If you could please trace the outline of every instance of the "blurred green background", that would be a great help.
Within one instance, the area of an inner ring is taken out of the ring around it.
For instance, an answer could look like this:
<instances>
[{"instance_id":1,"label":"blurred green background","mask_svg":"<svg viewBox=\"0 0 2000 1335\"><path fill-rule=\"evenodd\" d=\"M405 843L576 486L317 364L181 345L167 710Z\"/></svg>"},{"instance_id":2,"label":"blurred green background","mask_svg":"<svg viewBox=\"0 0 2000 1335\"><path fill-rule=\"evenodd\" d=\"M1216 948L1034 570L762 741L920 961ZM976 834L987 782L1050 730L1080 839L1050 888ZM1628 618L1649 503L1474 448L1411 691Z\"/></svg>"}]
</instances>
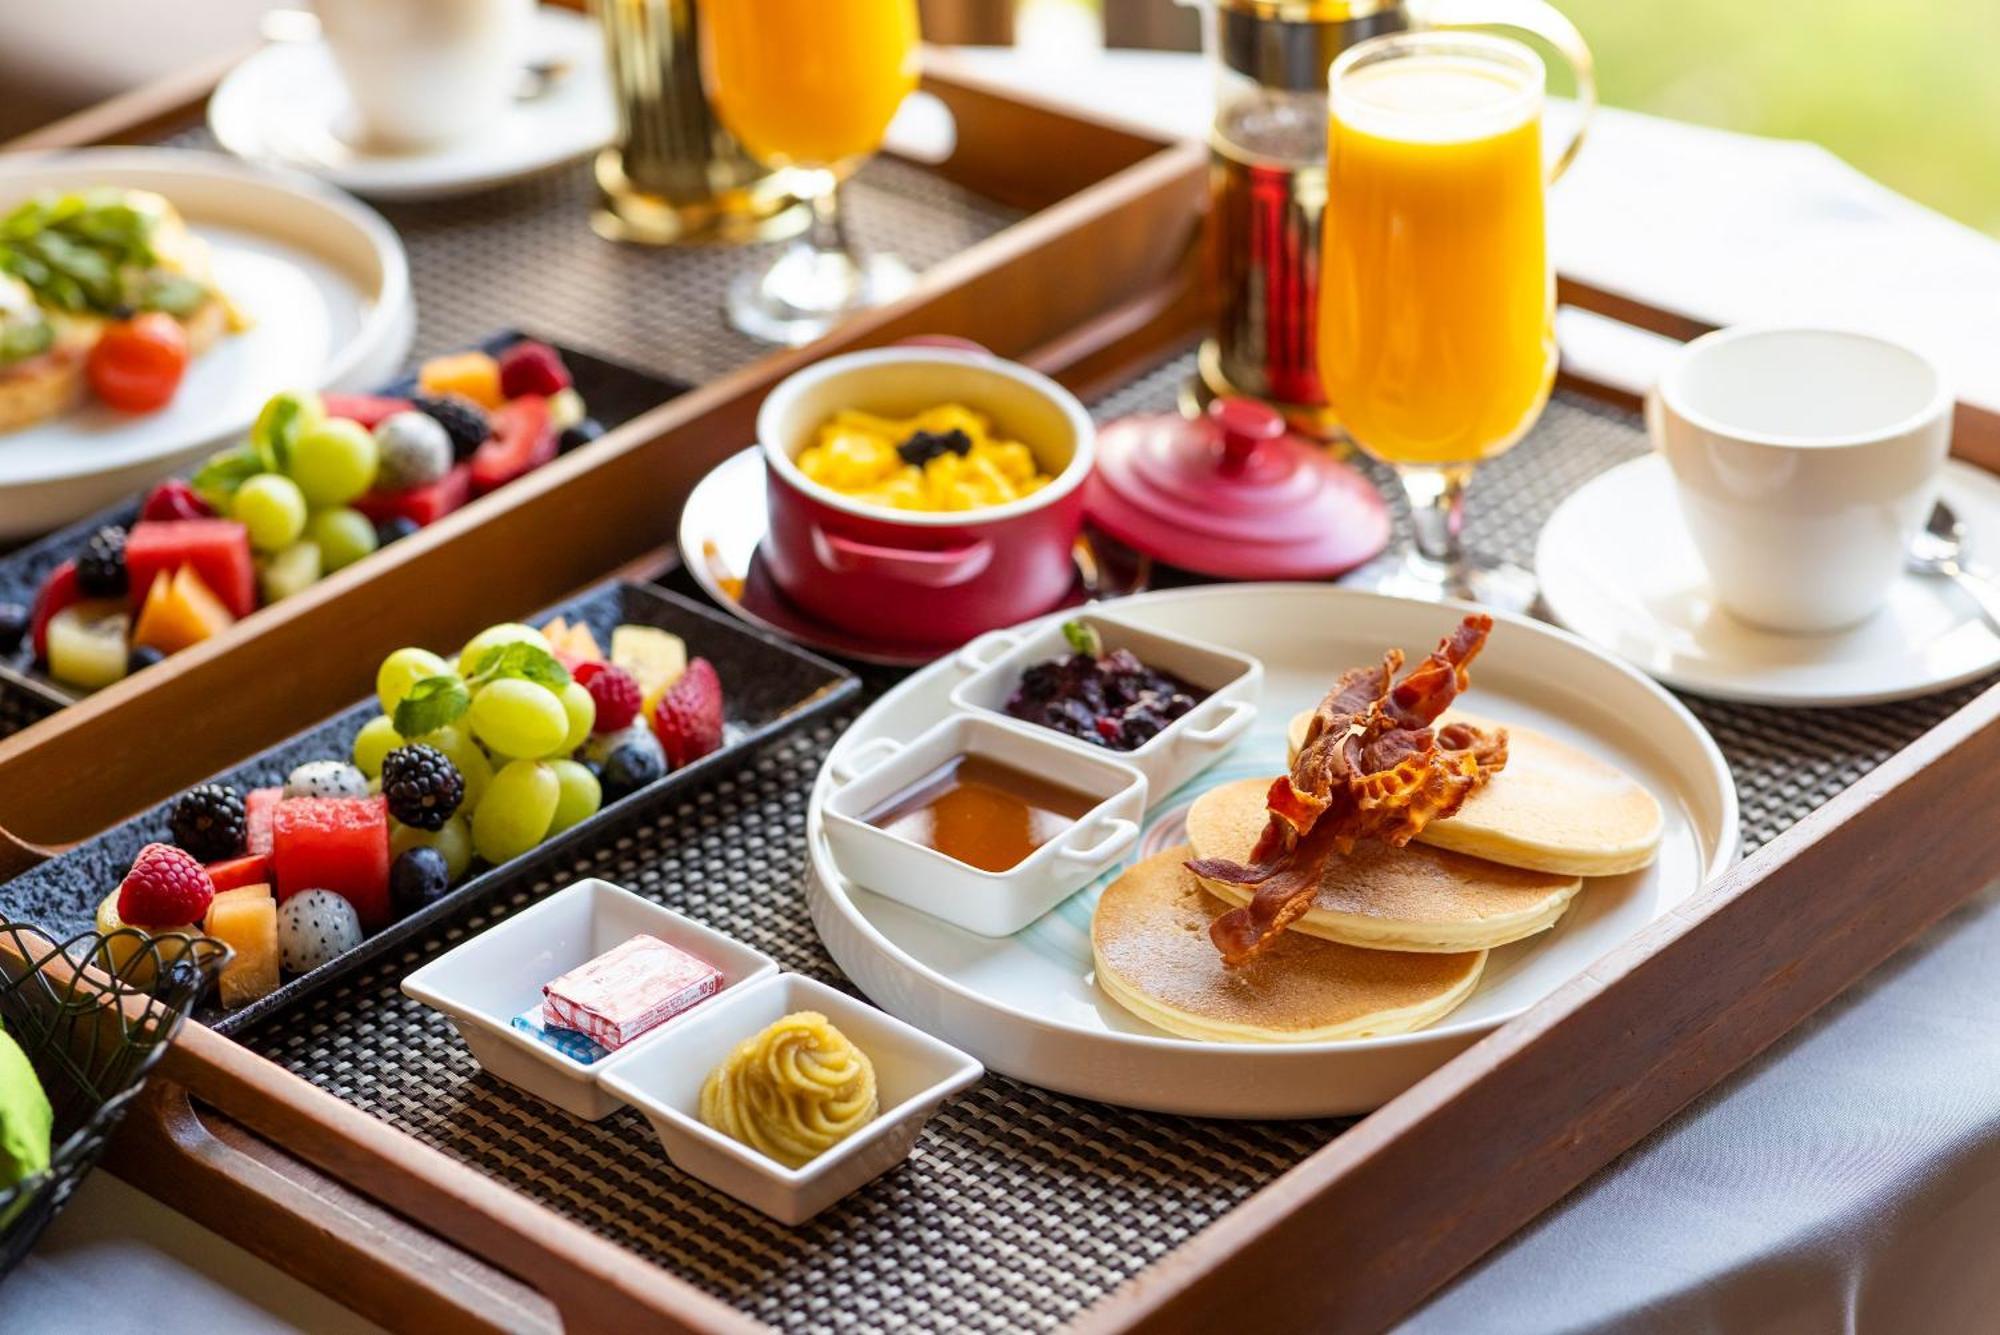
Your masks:
<instances>
[{"instance_id":1,"label":"blurred green background","mask_svg":"<svg viewBox=\"0 0 2000 1335\"><path fill-rule=\"evenodd\" d=\"M2000 0L1554 0L1584 32L1596 55L1603 99L1609 104L1746 132L1816 141L1883 183L1986 232L2000 234Z\"/></svg>"}]
</instances>

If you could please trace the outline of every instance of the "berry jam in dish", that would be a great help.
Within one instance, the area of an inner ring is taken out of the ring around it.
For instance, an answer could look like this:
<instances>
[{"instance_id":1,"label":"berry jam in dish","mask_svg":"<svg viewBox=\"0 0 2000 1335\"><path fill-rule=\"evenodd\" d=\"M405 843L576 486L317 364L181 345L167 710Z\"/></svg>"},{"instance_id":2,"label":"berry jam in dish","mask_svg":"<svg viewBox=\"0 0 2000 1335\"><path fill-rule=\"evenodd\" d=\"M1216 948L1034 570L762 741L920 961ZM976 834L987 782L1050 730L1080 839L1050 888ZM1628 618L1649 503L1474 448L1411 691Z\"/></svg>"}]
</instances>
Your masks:
<instances>
[{"instance_id":1,"label":"berry jam in dish","mask_svg":"<svg viewBox=\"0 0 2000 1335\"><path fill-rule=\"evenodd\" d=\"M1173 674L1150 667L1124 648L1106 653L1096 629L1078 620L1063 624L1063 633L1074 652L1028 666L1004 705L1007 715L1118 751L1137 750L1201 702L1209 693Z\"/></svg>"}]
</instances>

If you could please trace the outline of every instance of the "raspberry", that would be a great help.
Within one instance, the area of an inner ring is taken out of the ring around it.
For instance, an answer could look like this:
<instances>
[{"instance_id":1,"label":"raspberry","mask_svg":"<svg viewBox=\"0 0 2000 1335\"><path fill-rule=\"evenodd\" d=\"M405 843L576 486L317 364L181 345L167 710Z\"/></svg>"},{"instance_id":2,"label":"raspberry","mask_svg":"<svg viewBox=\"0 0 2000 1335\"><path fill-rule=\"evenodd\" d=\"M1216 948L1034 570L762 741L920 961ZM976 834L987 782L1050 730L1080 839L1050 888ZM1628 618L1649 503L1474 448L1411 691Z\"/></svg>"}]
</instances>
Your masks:
<instances>
[{"instance_id":1,"label":"raspberry","mask_svg":"<svg viewBox=\"0 0 2000 1335\"><path fill-rule=\"evenodd\" d=\"M215 894L210 875L188 851L165 844L153 843L142 848L118 891L118 917L127 925L151 928L165 928L200 922Z\"/></svg>"},{"instance_id":2,"label":"raspberry","mask_svg":"<svg viewBox=\"0 0 2000 1335\"><path fill-rule=\"evenodd\" d=\"M440 830L464 799L464 778L443 753L428 745L412 743L391 750L384 759L381 774L383 792L391 815L404 825L428 831Z\"/></svg>"},{"instance_id":3,"label":"raspberry","mask_svg":"<svg viewBox=\"0 0 2000 1335\"><path fill-rule=\"evenodd\" d=\"M234 788L218 784L204 784L191 789L175 802L168 817L172 841L200 862L214 862L238 856L244 852L247 825L244 800Z\"/></svg>"},{"instance_id":4,"label":"raspberry","mask_svg":"<svg viewBox=\"0 0 2000 1335\"><path fill-rule=\"evenodd\" d=\"M713 666L704 658L691 659L682 677L663 694L654 711L651 725L671 766L677 769L718 749L723 737L723 697L719 678Z\"/></svg>"},{"instance_id":5,"label":"raspberry","mask_svg":"<svg viewBox=\"0 0 2000 1335\"><path fill-rule=\"evenodd\" d=\"M442 425L451 441L454 457L461 460L469 456L492 435L491 421L481 408L467 399L454 395L418 396L413 401L415 409Z\"/></svg>"},{"instance_id":6,"label":"raspberry","mask_svg":"<svg viewBox=\"0 0 2000 1335\"><path fill-rule=\"evenodd\" d=\"M642 708L642 693L635 679L622 668L600 662L587 662L576 666L574 677L590 694L597 709L592 732L602 734L617 732L631 724Z\"/></svg>"},{"instance_id":7,"label":"raspberry","mask_svg":"<svg viewBox=\"0 0 2000 1335\"><path fill-rule=\"evenodd\" d=\"M109 598L121 596L127 592L129 580L125 559L126 531L122 527L110 525L99 528L91 537L77 560L77 577L79 590L89 598Z\"/></svg>"},{"instance_id":8,"label":"raspberry","mask_svg":"<svg viewBox=\"0 0 2000 1335\"><path fill-rule=\"evenodd\" d=\"M532 340L523 340L506 349L499 357L501 391L509 400L527 394L551 396L572 385L571 377L557 352L547 344Z\"/></svg>"},{"instance_id":9,"label":"raspberry","mask_svg":"<svg viewBox=\"0 0 2000 1335\"><path fill-rule=\"evenodd\" d=\"M156 486L146 497L140 512L140 520L167 520L214 517L214 511L193 489L186 481L171 479Z\"/></svg>"}]
</instances>

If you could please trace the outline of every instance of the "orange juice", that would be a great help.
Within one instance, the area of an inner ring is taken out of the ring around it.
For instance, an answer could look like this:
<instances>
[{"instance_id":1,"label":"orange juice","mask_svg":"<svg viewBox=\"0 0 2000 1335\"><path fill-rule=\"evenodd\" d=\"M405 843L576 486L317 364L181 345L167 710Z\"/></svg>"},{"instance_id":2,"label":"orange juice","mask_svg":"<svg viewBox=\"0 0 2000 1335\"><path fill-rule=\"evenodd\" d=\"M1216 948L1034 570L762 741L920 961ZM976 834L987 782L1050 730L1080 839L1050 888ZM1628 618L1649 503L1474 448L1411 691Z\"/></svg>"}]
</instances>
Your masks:
<instances>
[{"instance_id":1,"label":"orange juice","mask_svg":"<svg viewBox=\"0 0 2000 1335\"><path fill-rule=\"evenodd\" d=\"M1318 349L1327 400L1358 445L1390 463L1421 465L1472 463L1507 449L1527 431L1546 401L1556 368L1553 282L1546 249L1539 70L1440 51L1337 71L1332 93Z\"/></svg>"},{"instance_id":2,"label":"orange juice","mask_svg":"<svg viewBox=\"0 0 2000 1335\"><path fill-rule=\"evenodd\" d=\"M918 75L918 14L916 0L703 0L700 9L709 90L717 113L728 129L756 156L775 165L827 167L873 153L902 100L915 88Z\"/></svg>"}]
</instances>

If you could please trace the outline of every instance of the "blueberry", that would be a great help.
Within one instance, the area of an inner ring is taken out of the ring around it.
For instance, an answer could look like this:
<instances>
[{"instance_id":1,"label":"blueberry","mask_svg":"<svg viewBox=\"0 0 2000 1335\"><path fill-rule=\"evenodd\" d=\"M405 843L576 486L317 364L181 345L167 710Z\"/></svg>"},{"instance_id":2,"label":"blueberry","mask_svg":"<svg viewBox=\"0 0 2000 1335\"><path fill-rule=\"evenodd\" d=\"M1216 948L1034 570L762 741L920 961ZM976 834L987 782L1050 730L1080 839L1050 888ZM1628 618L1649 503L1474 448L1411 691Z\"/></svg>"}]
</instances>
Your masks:
<instances>
[{"instance_id":1,"label":"blueberry","mask_svg":"<svg viewBox=\"0 0 2000 1335\"><path fill-rule=\"evenodd\" d=\"M619 745L605 757L601 782L606 802L618 799L655 781L665 775L666 767L659 749L634 741Z\"/></svg>"},{"instance_id":2,"label":"blueberry","mask_svg":"<svg viewBox=\"0 0 2000 1335\"><path fill-rule=\"evenodd\" d=\"M405 516L393 516L378 525L376 531L378 546L385 546L393 542L416 533L420 527L415 521Z\"/></svg>"},{"instance_id":3,"label":"blueberry","mask_svg":"<svg viewBox=\"0 0 2000 1335\"><path fill-rule=\"evenodd\" d=\"M558 441L558 448L561 453L566 453L598 439L605 433L605 427L594 418L586 417L561 432Z\"/></svg>"},{"instance_id":4,"label":"blueberry","mask_svg":"<svg viewBox=\"0 0 2000 1335\"><path fill-rule=\"evenodd\" d=\"M28 607L18 603L6 602L0 604L0 653L11 652L19 647L30 625L31 617Z\"/></svg>"},{"instance_id":5,"label":"blueberry","mask_svg":"<svg viewBox=\"0 0 2000 1335\"><path fill-rule=\"evenodd\" d=\"M450 890L450 876L446 861L442 853L434 847L419 845L408 848L396 857L390 871L389 886L392 911L399 917L406 916L435 902Z\"/></svg>"},{"instance_id":6,"label":"blueberry","mask_svg":"<svg viewBox=\"0 0 2000 1335\"><path fill-rule=\"evenodd\" d=\"M128 654L127 674L134 673L164 660L166 655L158 648L148 645L136 645L131 648Z\"/></svg>"}]
</instances>

